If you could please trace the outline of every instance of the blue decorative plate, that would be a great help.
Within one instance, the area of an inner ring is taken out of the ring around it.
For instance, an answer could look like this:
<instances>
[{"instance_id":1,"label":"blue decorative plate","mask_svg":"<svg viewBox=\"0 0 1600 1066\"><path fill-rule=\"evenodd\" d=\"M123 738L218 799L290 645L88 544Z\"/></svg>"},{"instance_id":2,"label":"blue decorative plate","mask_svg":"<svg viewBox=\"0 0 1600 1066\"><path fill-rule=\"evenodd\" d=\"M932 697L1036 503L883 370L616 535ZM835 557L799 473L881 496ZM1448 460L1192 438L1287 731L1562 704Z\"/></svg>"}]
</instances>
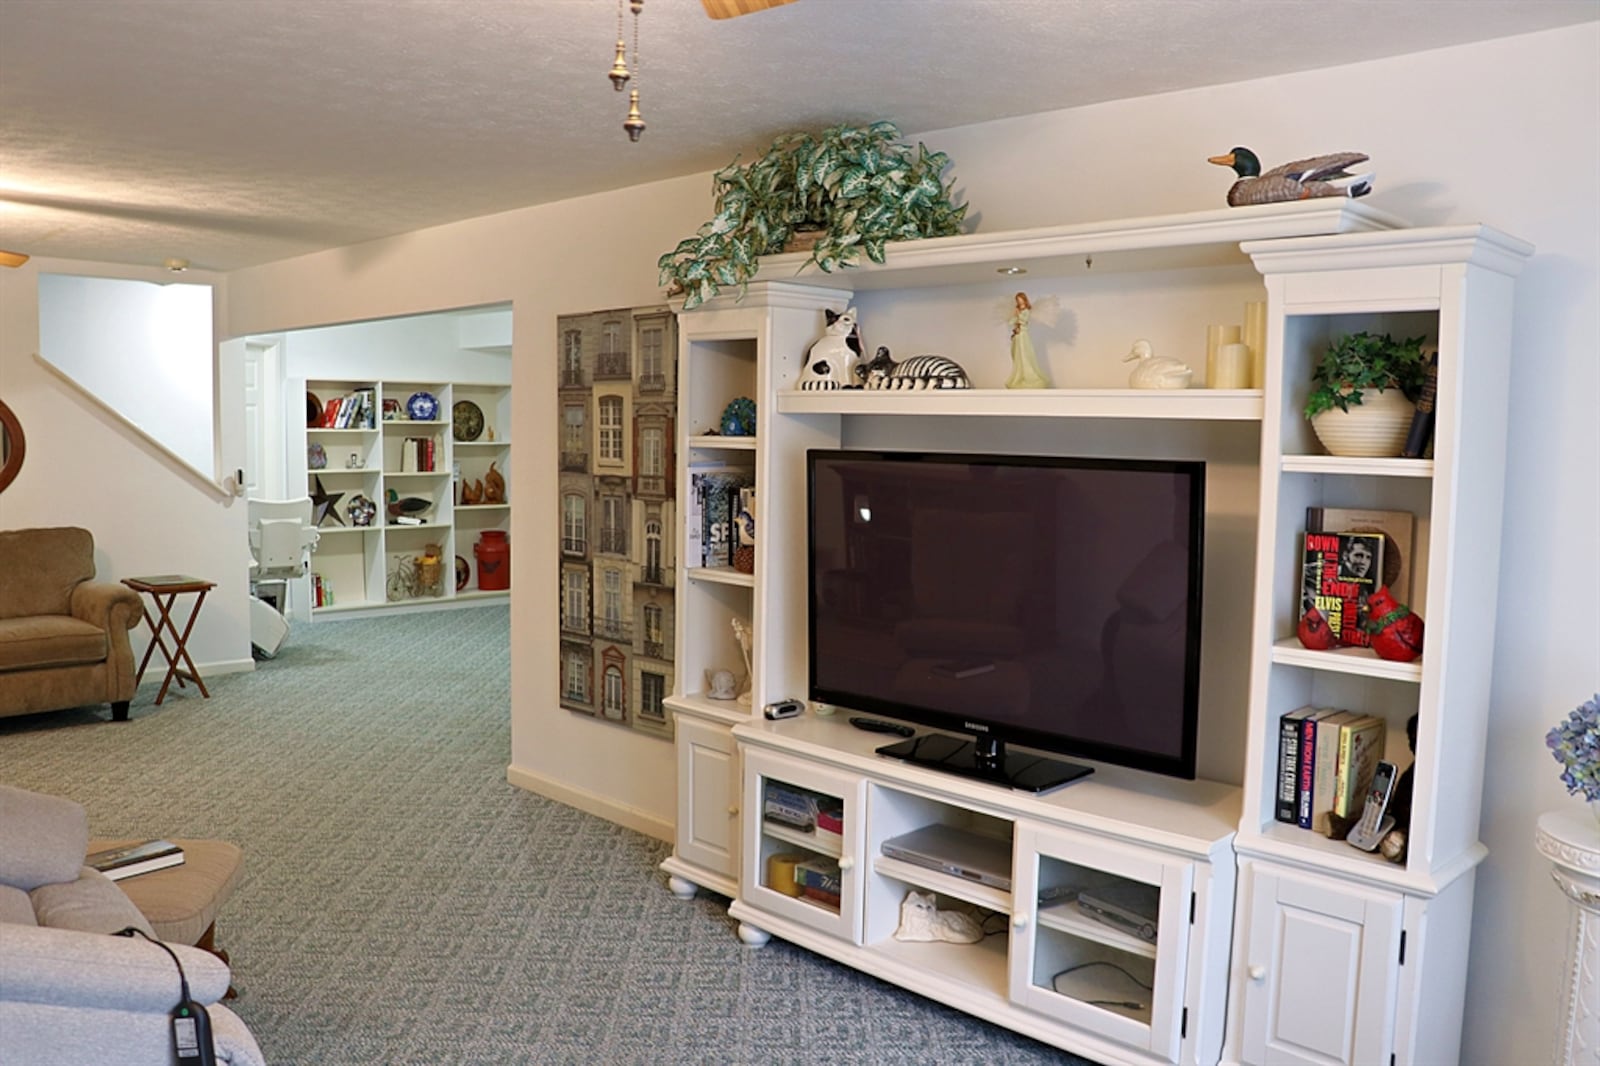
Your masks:
<instances>
[{"instance_id":1,"label":"blue decorative plate","mask_svg":"<svg viewBox=\"0 0 1600 1066\"><path fill-rule=\"evenodd\" d=\"M439 411L439 402L430 392L420 391L411 395L407 401L406 408L409 418L414 421L431 421L436 419Z\"/></svg>"}]
</instances>

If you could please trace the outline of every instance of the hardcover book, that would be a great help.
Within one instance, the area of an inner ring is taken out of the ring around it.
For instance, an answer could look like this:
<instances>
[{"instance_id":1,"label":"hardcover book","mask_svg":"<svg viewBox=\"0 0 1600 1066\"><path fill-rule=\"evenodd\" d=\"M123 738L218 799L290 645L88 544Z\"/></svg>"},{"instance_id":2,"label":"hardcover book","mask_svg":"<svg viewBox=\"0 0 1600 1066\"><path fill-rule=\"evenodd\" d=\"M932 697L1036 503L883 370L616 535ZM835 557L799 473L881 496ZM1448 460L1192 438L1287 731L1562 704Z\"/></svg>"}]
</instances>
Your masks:
<instances>
[{"instance_id":1,"label":"hardcover book","mask_svg":"<svg viewBox=\"0 0 1600 1066\"><path fill-rule=\"evenodd\" d=\"M1398 602L1411 604L1412 567L1415 517L1410 511L1357 508L1312 506L1306 510L1306 531L1320 533L1381 533L1385 537L1380 571L1382 584L1388 588Z\"/></svg>"},{"instance_id":2,"label":"hardcover book","mask_svg":"<svg viewBox=\"0 0 1600 1066\"><path fill-rule=\"evenodd\" d=\"M1363 627L1367 617L1366 602L1379 585L1385 537L1380 533L1321 533L1307 531L1304 540L1303 564L1298 618L1314 607L1322 614L1337 643L1346 647L1370 645L1370 636Z\"/></svg>"},{"instance_id":3,"label":"hardcover book","mask_svg":"<svg viewBox=\"0 0 1600 1066\"><path fill-rule=\"evenodd\" d=\"M1383 718L1366 714L1340 728L1335 788L1334 813L1343 818L1355 818L1359 816L1378 762L1384 758L1387 724Z\"/></svg>"},{"instance_id":4,"label":"hardcover book","mask_svg":"<svg viewBox=\"0 0 1600 1066\"><path fill-rule=\"evenodd\" d=\"M1343 727L1359 718L1355 712L1337 710L1315 721L1316 744L1316 764L1312 792L1310 829L1330 838L1335 835L1331 817L1335 809L1337 772L1341 748L1340 743Z\"/></svg>"},{"instance_id":5,"label":"hardcover book","mask_svg":"<svg viewBox=\"0 0 1600 1066\"><path fill-rule=\"evenodd\" d=\"M1435 419L1439 368L1437 346L1430 352L1426 373L1419 397L1415 405L1413 420L1401 452L1402 458L1424 458L1431 449Z\"/></svg>"},{"instance_id":6,"label":"hardcover book","mask_svg":"<svg viewBox=\"0 0 1600 1066\"><path fill-rule=\"evenodd\" d=\"M700 513L700 565L708 567L729 567L733 565L733 522L738 513L739 491L753 484L753 474L748 471L725 468L692 474L690 489L693 500L691 510Z\"/></svg>"},{"instance_id":7,"label":"hardcover book","mask_svg":"<svg viewBox=\"0 0 1600 1066\"><path fill-rule=\"evenodd\" d=\"M1286 713L1280 719L1279 752L1279 781L1275 807L1275 820L1289 824L1297 824L1297 806L1299 771L1299 754L1301 722L1314 711L1314 707L1306 706Z\"/></svg>"},{"instance_id":8,"label":"hardcover book","mask_svg":"<svg viewBox=\"0 0 1600 1066\"><path fill-rule=\"evenodd\" d=\"M184 863L185 858L181 847L167 840L151 840L88 854L83 863L97 870L113 880L118 880Z\"/></svg>"},{"instance_id":9,"label":"hardcover book","mask_svg":"<svg viewBox=\"0 0 1600 1066\"><path fill-rule=\"evenodd\" d=\"M1330 707L1315 710L1300 721L1300 738L1296 806L1296 823L1300 828L1311 829L1319 742L1324 739L1317 734L1318 721L1336 712Z\"/></svg>"}]
</instances>

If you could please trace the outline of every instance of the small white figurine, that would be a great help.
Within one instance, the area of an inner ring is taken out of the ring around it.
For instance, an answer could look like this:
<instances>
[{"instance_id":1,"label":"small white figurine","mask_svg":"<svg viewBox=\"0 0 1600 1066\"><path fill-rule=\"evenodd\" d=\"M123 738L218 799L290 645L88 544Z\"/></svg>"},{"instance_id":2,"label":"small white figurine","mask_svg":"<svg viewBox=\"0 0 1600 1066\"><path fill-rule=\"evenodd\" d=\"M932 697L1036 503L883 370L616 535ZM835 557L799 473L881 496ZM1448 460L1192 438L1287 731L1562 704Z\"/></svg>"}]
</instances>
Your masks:
<instances>
[{"instance_id":1,"label":"small white figurine","mask_svg":"<svg viewBox=\"0 0 1600 1066\"><path fill-rule=\"evenodd\" d=\"M957 943L976 943L984 937L978 922L968 915L958 911L938 911L934 892L920 893L911 889L900 907L900 924L894 934L896 940L915 942L942 941Z\"/></svg>"},{"instance_id":2,"label":"small white figurine","mask_svg":"<svg viewBox=\"0 0 1600 1066\"><path fill-rule=\"evenodd\" d=\"M1137 389L1187 389L1192 375L1192 369L1186 364L1169 357L1154 357L1152 346L1148 340L1141 339L1135 341L1130 353L1121 361L1138 363L1129 377L1129 387Z\"/></svg>"},{"instance_id":3,"label":"small white figurine","mask_svg":"<svg viewBox=\"0 0 1600 1066\"><path fill-rule=\"evenodd\" d=\"M808 349L796 386L803 391L833 390L860 386L854 369L863 352L861 339L857 326L857 311L852 306L841 313L825 309L827 324L823 335Z\"/></svg>"},{"instance_id":4,"label":"small white figurine","mask_svg":"<svg viewBox=\"0 0 1600 1066\"><path fill-rule=\"evenodd\" d=\"M736 699L742 706L749 707L752 703L753 672L752 653L754 636L751 624L736 617L730 621L740 649L745 668L745 673L739 684Z\"/></svg>"},{"instance_id":5,"label":"small white figurine","mask_svg":"<svg viewBox=\"0 0 1600 1066\"><path fill-rule=\"evenodd\" d=\"M1025 292L1017 292L1014 298L1014 308L1011 318L1011 355L1013 363L1013 370L1006 383L1006 387L1011 389L1034 388L1048 388L1048 383L1038 365L1029 330L1033 309L1030 299Z\"/></svg>"}]
</instances>

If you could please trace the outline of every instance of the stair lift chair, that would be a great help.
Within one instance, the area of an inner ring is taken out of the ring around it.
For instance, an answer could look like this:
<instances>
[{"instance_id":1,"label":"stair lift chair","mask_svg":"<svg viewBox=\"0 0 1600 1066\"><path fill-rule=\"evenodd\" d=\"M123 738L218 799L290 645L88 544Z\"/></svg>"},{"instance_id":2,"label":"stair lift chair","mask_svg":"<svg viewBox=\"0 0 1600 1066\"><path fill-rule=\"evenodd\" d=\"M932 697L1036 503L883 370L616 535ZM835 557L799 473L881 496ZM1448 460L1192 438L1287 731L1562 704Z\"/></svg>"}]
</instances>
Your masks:
<instances>
[{"instance_id":1,"label":"stair lift chair","mask_svg":"<svg viewBox=\"0 0 1600 1066\"><path fill-rule=\"evenodd\" d=\"M290 583L308 573L310 555L321 537L312 520L312 502L308 496L290 500L249 499L248 503L249 541L252 555L250 617L252 643L259 658L274 658L288 634L287 601Z\"/></svg>"}]
</instances>

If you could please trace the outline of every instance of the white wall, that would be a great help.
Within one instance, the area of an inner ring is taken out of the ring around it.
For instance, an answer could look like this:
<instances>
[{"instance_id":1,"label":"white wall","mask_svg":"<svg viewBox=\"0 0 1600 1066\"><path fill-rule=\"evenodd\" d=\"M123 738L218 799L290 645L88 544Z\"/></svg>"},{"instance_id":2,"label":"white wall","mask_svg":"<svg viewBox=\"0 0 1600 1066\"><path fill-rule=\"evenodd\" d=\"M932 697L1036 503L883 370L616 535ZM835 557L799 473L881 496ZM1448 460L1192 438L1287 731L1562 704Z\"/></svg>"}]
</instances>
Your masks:
<instances>
[{"instance_id":1,"label":"white wall","mask_svg":"<svg viewBox=\"0 0 1600 1066\"><path fill-rule=\"evenodd\" d=\"M212 316L213 293L210 286L55 274L40 275L40 356L206 477L217 477L213 363L215 356Z\"/></svg>"},{"instance_id":2,"label":"white wall","mask_svg":"<svg viewBox=\"0 0 1600 1066\"><path fill-rule=\"evenodd\" d=\"M252 668L247 614L249 558L244 500L223 494L214 481L180 462L35 357L39 349L38 274L90 274L162 283L172 278L165 269L35 258L20 268L0 270L0 393L20 417L26 440L26 460L17 480L0 495L0 529L77 524L95 535L97 576L105 581L144 574L187 573L217 582L205 603L187 648L204 675ZM220 464L224 472L243 466L241 368L223 361L217 368ZM226 335L225 277L191 269L187 281L215 286L213 322L218 340ZM144 678L147 687L162 680L158 655ZM142 624L133 637L140 654L148 638Z\"/></svg>"},{"instance_id":3,"label":"white wall","mask_svg":"<svg viewBox=\"0 0 1600 1066\"><path fill-rule=\"evenodd\" d=\"M1549 1060L1566 932L1565 908L1530 843L1538 812L1569 804L1541 738L1558 718L1600 686L1600 649L1593 604L1600 602L1600 571L1584 562L1600 555L1600 448L1592 413L1600 388L1600 223L1595 192L1600 176L1600 25L1581 27L1286 77L1114 103L947 131L924 138L951 155L977 225L989 230L1219 207L1232 175L1203 161L1239 143L1254 148L1270 163L1349 147L1370 153L1379 178L1371 203L1421 224L1485 221L1536 244L1539 252L1519 282L1502 590L1491 745L1497 759L1484 794L1483 837L1491 853L1479 876L1464 1056L1476 1064ZM443 227L240 272L230 277L230 322L239 334L509 300L515 305L514 379L517 456L512 494L520 574L512 607L513 685L511 777L662 834L673 816L672 760L669 746L561 711L556 704L556 581L556 528L547 503L555 495L555 315L658 301L654 259L710 216L705 175ZM93 483L99 492L138 481L120 473ZM22 393L40 418L36 382Z\"/></svg>"}]
</instances>

